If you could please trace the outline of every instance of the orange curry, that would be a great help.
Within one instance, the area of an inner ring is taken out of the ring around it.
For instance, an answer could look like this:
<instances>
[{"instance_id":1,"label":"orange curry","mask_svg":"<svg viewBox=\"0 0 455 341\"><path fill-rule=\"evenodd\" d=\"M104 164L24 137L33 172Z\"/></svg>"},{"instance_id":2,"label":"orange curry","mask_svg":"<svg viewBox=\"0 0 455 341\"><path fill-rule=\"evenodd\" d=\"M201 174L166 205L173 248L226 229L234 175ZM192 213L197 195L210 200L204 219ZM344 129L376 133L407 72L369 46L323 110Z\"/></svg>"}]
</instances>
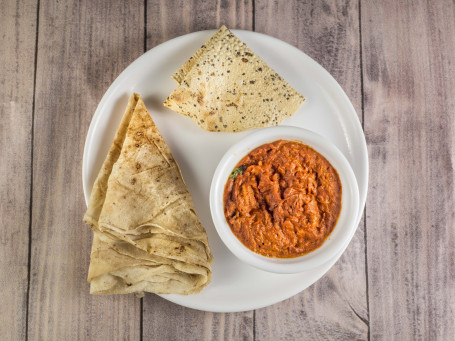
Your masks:
<instances>
[{"instance_id":1,"label":"orange curry","mask_svg":"<svg viewBox=\"0 0 455 341\"><path fill-rule=\"evenodd\" d=\"M242 243L251 250L264 256L280 258L296 257L312 251L321 246L336 224L341 208L342 186L337 172L323 156L310 147L299 142L280 140L256 148L239 162L226 183L224 191L224 211L226 219L233 232Z\"/></svg>"}]
</instances>

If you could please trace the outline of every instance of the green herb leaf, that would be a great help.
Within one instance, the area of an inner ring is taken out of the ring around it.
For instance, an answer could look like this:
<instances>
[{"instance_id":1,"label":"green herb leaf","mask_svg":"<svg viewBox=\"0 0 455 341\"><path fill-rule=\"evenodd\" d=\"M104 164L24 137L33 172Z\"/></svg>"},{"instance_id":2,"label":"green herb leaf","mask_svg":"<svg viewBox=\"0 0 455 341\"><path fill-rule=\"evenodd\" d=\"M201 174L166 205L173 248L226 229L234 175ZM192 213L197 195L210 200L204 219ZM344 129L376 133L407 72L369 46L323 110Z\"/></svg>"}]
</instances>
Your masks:
<instances>
[{"instance_id":1,"label":"green herb leaf","mask_svg":"<svg viewBox=\"0 0 455 341\"><path fill-rule=\"evenodd\" d=\"M231 179L235 179L237 176L242 174L244 170L244 167L242 166L235 168L232 172L230 176Z\"/></svg>"}]
</instances>

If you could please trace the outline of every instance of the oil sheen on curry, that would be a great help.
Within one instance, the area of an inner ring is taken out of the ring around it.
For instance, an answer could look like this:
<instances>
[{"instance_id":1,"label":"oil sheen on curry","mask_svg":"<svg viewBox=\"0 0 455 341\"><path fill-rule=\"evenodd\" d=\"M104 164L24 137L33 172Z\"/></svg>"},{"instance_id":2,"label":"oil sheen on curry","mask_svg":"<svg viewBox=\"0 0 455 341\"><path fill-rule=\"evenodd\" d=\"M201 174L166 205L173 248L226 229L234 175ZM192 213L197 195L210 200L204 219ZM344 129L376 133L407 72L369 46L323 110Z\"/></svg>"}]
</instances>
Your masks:
<instances>
[{"instance_id":1,"label":"oil sheen on curry","mask_svg":"<svg viewBox=\"0 0 455 341\"><path fill-rule=\"evenodd\" d=\"M278 258L289 258L301 256L320 247L335 227L341 210L342 187L337 171L323 156L310 147L299 142L283 140L279 140L272 143L265 144L253 150L239 162L227 181L224 191L224 213L231 230L243 244L251 250L264 256Z\"/></svg>"}]
</instances>

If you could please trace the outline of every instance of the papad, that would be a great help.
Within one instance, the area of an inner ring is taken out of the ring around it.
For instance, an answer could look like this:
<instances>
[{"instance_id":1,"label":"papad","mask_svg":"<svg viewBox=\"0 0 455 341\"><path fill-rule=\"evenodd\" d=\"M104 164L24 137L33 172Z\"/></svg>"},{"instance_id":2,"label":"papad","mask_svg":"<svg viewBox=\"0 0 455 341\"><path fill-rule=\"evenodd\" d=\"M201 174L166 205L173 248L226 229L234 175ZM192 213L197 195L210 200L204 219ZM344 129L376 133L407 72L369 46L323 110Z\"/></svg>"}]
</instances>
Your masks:
<instances>
[{"instance_id":1,"label":"papad","mask_svg":"<svg viewBox=\"0 0 455 341\"><path fill-rule=\"evenodd\" d=\"M249 129L278 125L286 118L292 116L305 100L296 90L223 25L172 77L180 84L164 102L165 106L192 119L202 128L209 131L237 132Z\"/></svg>"}]
</instances>

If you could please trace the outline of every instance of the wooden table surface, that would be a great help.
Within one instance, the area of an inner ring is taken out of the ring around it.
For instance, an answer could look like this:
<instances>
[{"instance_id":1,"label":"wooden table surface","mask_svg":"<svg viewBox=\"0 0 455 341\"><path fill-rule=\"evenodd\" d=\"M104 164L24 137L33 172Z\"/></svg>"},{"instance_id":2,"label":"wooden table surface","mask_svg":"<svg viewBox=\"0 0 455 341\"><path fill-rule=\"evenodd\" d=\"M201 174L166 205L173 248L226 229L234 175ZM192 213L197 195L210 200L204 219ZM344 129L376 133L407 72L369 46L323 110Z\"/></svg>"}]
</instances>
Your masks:
<instances>
[{"instance_id":1,"label":"wooden table surface","mask_svg":"<svg viewBox=\"0 0 455 341\"><path fill-rule=\"evenodd\" d=\"M0 5L0 70L0 340L282 340L455 340L455 196L454 191L455 129L455 6L452 0L422 1L279 1L257 0L219 1L150 0L140 1L87 1L4 0ZM82 193L81 172L84 142L92 116L105 91L123 69L146 51L167 40L194 31L217 28L223 24L235 28L257 31L279 38L301 49L328 70L348 94L363 125L368 145L370 168L369 189L365 212L354 238L344 255L325 276L309 288L290 299L263 309L238 313L208 313L181 307L152 294L139 299L134 296L90 296L87 275L92 235L81 219L86 208Z\"/></svg>"}]
</instances>

